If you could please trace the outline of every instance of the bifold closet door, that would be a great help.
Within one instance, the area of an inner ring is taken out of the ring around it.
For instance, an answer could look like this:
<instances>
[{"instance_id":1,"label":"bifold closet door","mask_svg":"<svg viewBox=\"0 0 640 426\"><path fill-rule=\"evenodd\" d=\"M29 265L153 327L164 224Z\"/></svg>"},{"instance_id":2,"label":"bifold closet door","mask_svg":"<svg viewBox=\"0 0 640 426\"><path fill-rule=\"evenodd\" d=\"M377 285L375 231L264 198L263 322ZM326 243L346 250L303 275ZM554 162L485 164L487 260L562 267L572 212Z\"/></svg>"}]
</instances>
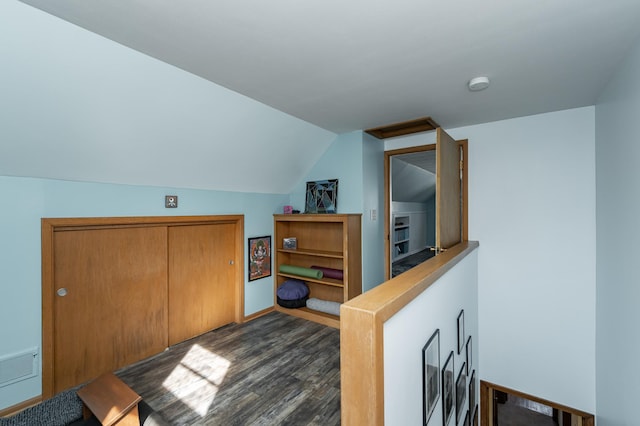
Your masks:
<instances>
[{"instance_id":1,"label":"bifold closet door","mask_svg":"<svg viewBox=\"0 0 640 426\"><path fill-rule=\"evenodd\" d=\"M54 249L54 390L57 392L90 380L105 372L114 370L163 351L167 346L167 227L125 227L120 228L86 229L54 232Z\"/></svg>"},{"instance_id":2,"label":"bifold closet door","mask_svg":"<svg viewBox=\"0 0 640 426\"><path fill-rule=\"evenodd\" d=\"M211 330L233 322L236 303L235 288L235 223L220 223L217 224L173 226L169 227L169 344L173 345Z\"/></svg>"}]
</instances>

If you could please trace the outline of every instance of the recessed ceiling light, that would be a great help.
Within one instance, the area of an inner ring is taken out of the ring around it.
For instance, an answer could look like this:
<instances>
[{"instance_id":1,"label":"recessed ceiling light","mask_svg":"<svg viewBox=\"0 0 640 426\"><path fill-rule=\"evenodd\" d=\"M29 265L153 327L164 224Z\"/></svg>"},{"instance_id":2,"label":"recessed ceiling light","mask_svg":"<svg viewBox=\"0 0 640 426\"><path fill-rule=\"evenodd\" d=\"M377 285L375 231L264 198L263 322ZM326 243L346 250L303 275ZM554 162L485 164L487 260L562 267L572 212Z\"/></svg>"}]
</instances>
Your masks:
<instances>
[{"instance_id":1,"label":"recessed ceiling light","mask_svg":"<svg viewBox=\"0 0 640 426\"><path fill-rule=\"evenodd\" d=\"M482 76L478 77L476 77L472 79L468 82L468 87L470 91L480 91L485 89L489 86L490 82L488 77Z\"/></svg>"}]
</instances>

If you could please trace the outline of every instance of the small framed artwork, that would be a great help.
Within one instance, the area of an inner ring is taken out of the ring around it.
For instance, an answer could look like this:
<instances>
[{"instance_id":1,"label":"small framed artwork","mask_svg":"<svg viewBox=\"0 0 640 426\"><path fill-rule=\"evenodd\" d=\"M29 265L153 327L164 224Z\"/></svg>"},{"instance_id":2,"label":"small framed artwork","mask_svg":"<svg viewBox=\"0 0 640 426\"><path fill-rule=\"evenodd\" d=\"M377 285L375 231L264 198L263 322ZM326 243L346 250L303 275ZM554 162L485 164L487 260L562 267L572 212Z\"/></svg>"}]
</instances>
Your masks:
<instances>
[{"instance_id":1,"label":"small framed artwork","mask_svg":"<svg viewBox=\"0 0 640 426\"><path fill-rule=\"evenodd\" d=\"M440 394L440 364L439 360L440 352L439 328L432 335L422 350L423 370L423 425L427 424L434 410Z\"/></svg>"},{"instance_id":2,"label":"small framed artwork","mask_svg":"<svg viewBox=\"0 0 640 426\"><path fill-rule=\"evenodd\" d=\"M286 238L283 238L283 249L297 250L297 238L295 237L290 237Z\"/></svg>"},{"instance_id":3,"label":"small framed artwork","mask_svg":"<svg viewBox=\"0 0 640 426\"><path fill-rule=\"evenodd\" d=\"M456 398L456 424L458 424L462 415L466 408L465 406L466 398L467 385L466 380L466 367L464 362L456 380L456 392L455 390Z\"/></svg>"},{"instance_id":4,"label":"small framed artwork","mask_svg":"<svg viewBox=\"0 0 640 426\"><path fill-rule=\"evenodd\" d=\"M478 406L476 406L473 413L472 425L474 426L478 426L479 419L478 418Z\"/></svg>"},{"instance_id":5,"label":"small framed artwork","mask_svg":"<svg viewBox=\"0 0 640 426\"><path fill-rule=\"evenodd\" d=\"M470 377L469 386L468 384L469 390L469 410L472 414L476 408L476 381L475 370L473 370Z\"/></svg>"},{"instance_id":6,"label":"small framed artwork","mask_svg":"<svg viewBox=\"0 0 640 426\"><path fill-rule=\"evenodd\" d=\"M458 345L458 354L461 354L463 348L465 344L465 340L464 319L464 310L461 310L457 318L457 330L458 336L457 341Z\"/></svg>"},{"instance_id":7,"label":"small framed artwork","mask_svg":"<svg viewBox=\"0 0 640 426\"><path fill-rule=\"evenodd\" d=\"M248 238L248 247L249 265L248 269L249 281L250 281L271 276L271 236Z\"/></svg>"},{"instance_id":8,"label":"small framed artwork","mask_svg":"<svg viewBox=\"0 0 640 426\"><path fill-rule=\"evenodd\" d=\"M452 416L454 405L454 352L451 351L446 361L442 370L442 375L443 415L443 426L448 426L450 420Z\"/></svg>"},{"instance_id":9,"label":"small framed artwork","mask_svg":"<svg viewBox=\"0 0 640 426\"><path fill-rule=\"evenodd\" d=\"M305 209L305 213L337 213L338 181L338 179L331 179L327 180L313 181L306 183Z\"/></svg>"},{"instance_id":10,"label":"small framed artwork","mask_svg":"<svg viewBox=\"0 0 640 426\"><path fill-rule=\"evenodd\" d=\"M470 375L469 374L472 369L472 338L470 335L467 340L466 347L466 357L467 371L467 375Z\"/></svg>"}]
</instances>

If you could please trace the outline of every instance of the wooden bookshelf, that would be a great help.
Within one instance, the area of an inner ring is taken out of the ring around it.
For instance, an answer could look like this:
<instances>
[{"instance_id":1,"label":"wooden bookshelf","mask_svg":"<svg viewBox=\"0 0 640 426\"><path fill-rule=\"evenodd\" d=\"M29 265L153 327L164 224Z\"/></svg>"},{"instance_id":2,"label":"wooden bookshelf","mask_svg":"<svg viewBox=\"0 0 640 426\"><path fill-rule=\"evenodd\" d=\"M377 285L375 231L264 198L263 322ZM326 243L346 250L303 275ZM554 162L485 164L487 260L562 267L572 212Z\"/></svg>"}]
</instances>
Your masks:
<instances>
[{"instance_id":1,"label":"wooden bookshelf","mask_svg":"<svg viewBox=\"0 0 640 426\"><path fill-rule=\"evenodd\" d=\"M305 281L310 290L309 297L343 303L362 293L361 225L361 214L274 214L274 230L275 236L273 244L275 256L275 278L274 300L278 286L288 279L294 278ZM302 277L291 274L278 272L282 264L304 267L318 266L343 270L344 278L340 280L324 277L317 279ZM334 327L339 328L339 317L307 308L290 309L279 306L276 301L275 305L277 310L289 314ZM295 237L297 241L297 249L283 249L283 239Z\"/></svg>"}]
</instances>

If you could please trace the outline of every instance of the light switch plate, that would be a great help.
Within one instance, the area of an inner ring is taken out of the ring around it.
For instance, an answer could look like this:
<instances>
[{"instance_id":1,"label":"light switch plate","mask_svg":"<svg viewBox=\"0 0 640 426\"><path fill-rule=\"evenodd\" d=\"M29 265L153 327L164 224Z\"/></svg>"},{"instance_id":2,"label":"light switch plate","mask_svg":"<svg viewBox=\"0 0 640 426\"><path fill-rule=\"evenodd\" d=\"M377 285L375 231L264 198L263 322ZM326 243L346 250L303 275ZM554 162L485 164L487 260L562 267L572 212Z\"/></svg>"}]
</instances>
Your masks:
<instances>
[{"instance_id":1,"label":"light switch plate","mask_svg":"<svg viewBox=\"0 0 640 426\"><path fill-rule=\"evenodd\" d=\"M165 208L177 208L178 206L178 196L176 195L166 195L165 198Z\"/></svg>"}]
</instances>

